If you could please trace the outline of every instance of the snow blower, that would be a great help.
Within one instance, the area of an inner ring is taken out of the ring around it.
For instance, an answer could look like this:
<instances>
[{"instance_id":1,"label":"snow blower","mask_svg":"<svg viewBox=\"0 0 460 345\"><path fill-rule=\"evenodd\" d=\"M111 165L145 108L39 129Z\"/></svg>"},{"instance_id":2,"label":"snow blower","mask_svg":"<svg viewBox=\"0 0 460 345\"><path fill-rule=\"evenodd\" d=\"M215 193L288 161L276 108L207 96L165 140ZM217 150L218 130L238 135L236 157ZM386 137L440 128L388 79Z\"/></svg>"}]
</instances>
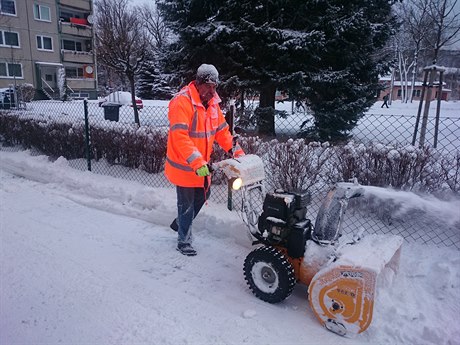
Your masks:
<instances>
[{"instance_id":1,"label":"snow blower","mask_svg":"<svg viewBox=\"0 0 460 345\"><path fill-rule=\"evenodd\" d=\"M246 155L236 159L228 159L214 164L215 169L222 169L232 188L240 190L242 202L241 212L253 245L257 246L246 258L244 264L244 275L248 285L253 294L262 300L271 303L281 302L291 294L296 283L307 284L309 303L316 317L327 329L340 335L350 337L362 332L368 328L372 320L376 288L382 278L391 279L398 269L402 238L394 235L368 235L356 234L348 242L342 239L342 222L349 200L364 194L364 189L357 183L338 183L327 195L320 208L314 226L307 216L307 207L310 202L310 195L307 191L289 192L279 190L265 194L263 182L265 178L262 159L256 155ZM263 202L255 200L258 195L263 197Z\"/></svg>"}]
</instances>

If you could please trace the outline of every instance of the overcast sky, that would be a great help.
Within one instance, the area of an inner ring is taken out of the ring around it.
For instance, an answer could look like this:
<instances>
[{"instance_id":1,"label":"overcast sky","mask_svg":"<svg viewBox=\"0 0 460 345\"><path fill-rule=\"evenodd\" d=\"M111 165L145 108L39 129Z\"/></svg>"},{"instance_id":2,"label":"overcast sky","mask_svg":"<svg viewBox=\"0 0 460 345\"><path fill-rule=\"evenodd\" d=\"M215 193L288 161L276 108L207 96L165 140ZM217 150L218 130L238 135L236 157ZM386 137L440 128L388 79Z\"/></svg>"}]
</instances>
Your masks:
<instances>
[{"instance_id":1,"label":"overcast sky","mask_svg":"<svg viewBox=\"0 0 460 345\"><path fill-rule=\"evenodd\" d=\"M134 5L149 4L149 3L154 4L155 2L155 0L130 0L130 2Z\"/></svg>"}]
</instances>

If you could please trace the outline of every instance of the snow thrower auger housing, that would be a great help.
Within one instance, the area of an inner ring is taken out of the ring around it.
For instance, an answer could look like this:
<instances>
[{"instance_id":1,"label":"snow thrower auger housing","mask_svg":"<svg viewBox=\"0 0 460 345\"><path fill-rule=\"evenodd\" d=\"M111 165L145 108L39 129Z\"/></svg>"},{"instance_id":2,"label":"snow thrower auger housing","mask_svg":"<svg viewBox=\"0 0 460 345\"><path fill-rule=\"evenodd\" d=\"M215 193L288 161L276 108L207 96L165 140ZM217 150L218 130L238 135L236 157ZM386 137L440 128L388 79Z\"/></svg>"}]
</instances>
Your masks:
<instances>
[{"instance_id":1,"label":"snow thrower auger housing","mask_svg":"<svg viewBox=\"0 0 460 345\"><path fill-rule=\"evenodd\" d=\"M390 281L398 269L402 238L398 236L373 234L364 236L358 233L348 242L342 239L342 222L349 200L364 194L364 188L356 183L339 183L328 193L319 210L314 225L307 216L307 207L310 202L310 194L306 191L295 192L277 191L265 193L263 182L265 178L262 159L255 155L248 155L235 159L228 159L214 164L216 169L222 169L231 184L235 184L240 188L242 199L241 215L248 228L253 245L259 246L246 256L244 264L244 275L250 289L259 298L270 303L280 302L290 295L296 283L308 285L308 297L311 308L321 324L331 331L343 336L351 337L366 330L372 321L375 294L379 281ZM257 207L256 194L263 197L262 208Z\"/></svg>"}]
</instances>

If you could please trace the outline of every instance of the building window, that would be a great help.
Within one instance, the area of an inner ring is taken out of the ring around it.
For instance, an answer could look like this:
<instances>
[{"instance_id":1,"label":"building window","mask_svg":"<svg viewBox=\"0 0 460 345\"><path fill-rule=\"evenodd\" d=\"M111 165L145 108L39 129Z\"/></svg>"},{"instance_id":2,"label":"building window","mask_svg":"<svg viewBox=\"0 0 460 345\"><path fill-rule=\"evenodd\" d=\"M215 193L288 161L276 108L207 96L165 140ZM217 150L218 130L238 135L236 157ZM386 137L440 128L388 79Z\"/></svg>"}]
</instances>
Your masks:
<instances>
[{"instance_id":1,"label":"building window","mask_svg":"<svg viewBox=\"0 0 460 345\"><path fill-rule=\"evenodd\" d=\"M413 97L420 97L421 95L421 90L413 90Z\"/></svg>"},{"instance_id":2,"label":"building window","mask_svg":"<svg viewBox=\"0 0 460 345\"><path fill-rule=\"evenodd\" d=\"M82 51L82 43L77 41L69 40L63 40L63 47L65 50L78 51Z\"/></svg>"},{"instance_id":3,"label":"building window","mask_svg":"<svg viewBox=\"0 0 460 345\"><path fill-rule=\"evenodd\" d=\"M16 11L15 0L0 0L0 13L3 14L12 15L16 15Z\"/></svg>"},{"instance_id":4,"label":"building window","mask_svg":"<svg viewBox=\"0 0 460 345\"><path fill-rule=\"evenodd\" d=\"M67 78L83 78L83 68L73 67L66 67L65 69L65 73Z\"/></svg>"},{"instance_id":5,"label":"building window","mask_svg":"<svg viewBox=\"0 0 460 345\"><path fill-rule=\"evenodd\" d=\"M0 46L8 46L19 47L19 34L16 32L4 31L0 31Z\"/></svg>"},{"instance_id":6,"label":"building window","mask_svg":"<svg viewBox=\"0 0 460 345\"><path fill-rule=\"evenodd\" d=\"M402 93L400 89L399 89L397 93L397 96L400 97L401 97Z\"/></svg>"},{"instance_id":7,"label":"building window","mask_svg":"<svg viewBox=\"0 0 460 345\"><path fill-rule=\"evenodd\" d=\"M8 63L0 62L0 77L17 77L21 78L23 77L22 72L22 68L21 64L13 63Z\"/></svg>"},{"instance_id":8,"label":"building window","mask_svg":"<svg viewBox=\"0 0 460 345\"><path fill-rule=\"evenodd\" d=\"M34 5L34 18L41 21L46 21L50 22L51 21L50 8L46 6L35 4Z\"/></svg>"},{"instance_id":9,"label":"building window","mask_svg":"<svg viewBox=\"0 0 460 345\"><path fill-rule=\"evenodd\" d=\"M51 37L41 36L37 36L37 48L40 50L46 50L51 51L53 50L52 43L52 39Z\"/></svg>"}]
</instances>

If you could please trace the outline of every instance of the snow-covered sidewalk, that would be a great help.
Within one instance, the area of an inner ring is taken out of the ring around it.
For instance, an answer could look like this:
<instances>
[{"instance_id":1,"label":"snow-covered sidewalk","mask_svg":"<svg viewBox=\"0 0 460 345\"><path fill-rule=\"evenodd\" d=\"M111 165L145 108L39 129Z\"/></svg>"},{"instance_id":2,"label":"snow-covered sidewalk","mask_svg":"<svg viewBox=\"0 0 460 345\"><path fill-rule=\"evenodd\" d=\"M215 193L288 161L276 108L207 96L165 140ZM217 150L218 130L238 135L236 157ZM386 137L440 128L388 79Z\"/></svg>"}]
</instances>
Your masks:
<instances>
[{"instance_id":1,"label":"snow-covered sidewalk","mask_svg":"<svg viewBox=\"0 0 460 345\"><path fill-rule=\"evenodd\" d=\"M32 157L26 152L0 152L0 344L162 344L415 344L460 344L459 310L460 306L460 252L455 250L404 244L400 272L393 286L379 291L372 325L366 332L353 339L342 338L321 328L308 305L305 286L298 285L289 299L277 305L268 304L255 298L246 286L242 271L243 259L252 249L242 223L236 214L210 202L195 223L195 244L199 255L193 258L181 256L175 249L176 236L167 226L175 213L175 193L173 189L155 189L136 183L71 169L63 158L52 163L45 157Z\"/></svg>"}]
</instances>

